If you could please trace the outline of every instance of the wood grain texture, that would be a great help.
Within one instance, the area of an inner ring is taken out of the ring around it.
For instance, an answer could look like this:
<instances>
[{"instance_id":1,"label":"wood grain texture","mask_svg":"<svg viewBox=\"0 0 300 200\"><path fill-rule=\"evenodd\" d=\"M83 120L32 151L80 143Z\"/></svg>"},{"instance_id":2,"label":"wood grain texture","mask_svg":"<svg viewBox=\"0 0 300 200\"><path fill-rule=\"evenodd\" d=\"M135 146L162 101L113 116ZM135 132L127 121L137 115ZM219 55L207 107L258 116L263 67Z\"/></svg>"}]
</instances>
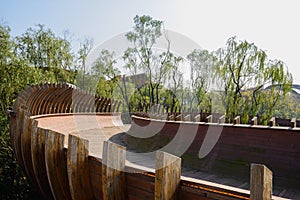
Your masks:
<instances>
[{"instance_id":1,"label":"wood grain texture","mask_svg":"<svg viewBox=\"0 0 300 200\"><path fill-rule=\"evenodd\" d=\"M64 150L64 141L65 135L49 130L46 135L45 152L45 159L46 169L51 190L53 195L55 199L60 200L66 200L71 199L71 195L70 190L68 178L67 167L67 158L66 153Z\"/></svg>"},{"instance_id":2,"label":"wood grain texture","mask_svg":"<svg viewBox=\"0 0 300 200\"><path fill-rule=\"evenodd\" d=\"M67 165L68 177L71 195L73 200L74 199L92 199L94 198L91 187L90 176L88 162L89 143L88 140L83 139L73 135L69 135L68 144Z\"/></svg>"},{"instance_id":3,"label":"wood grain texture","mask_svg":"<svg viewBox=\"0 0 300 200\"><path fill-rule=\"evenodd\" d=\"M251 168L250 185L250 199L253 200L271 200L272 198L272 171L267 168L266 166L257 164L251 164Z\"/></svg>"},{"instance_id":4,"label":"wood grain texture","mask_svg":"<svg viewBox=\"0 0 300 200\"><path fill-rule=\"evenodd\" d=\"M175 156L161 151L157 151L156 156L156 162L155 183L155 200L160 200L179 199L179 188L181 173L181 158Z\"/></svg>"},{"instance_id":5,"label":"wood grain texture","mask_svg":"<svg viewBox=\"0 0 300 200\"><path fill-rule=\"evenodd\" d=\"M103 198L104 200L117 199L124 200L122 199L127 199L125 172L126 149L125 147L124 147L108 141L104 141L103 145L102 168L102 184Z\"/></svg>"},{"instance_id":6,"label":"wood grain texture","mask_svg":"<svg viewBox=\"0 0 300 200\"><path fill-rule=\"evenodd\" d=\"M46 135L48 131L49 130L42 129L37 127L37 121L33 120L34 125L32 127L31 147L31 151L32 161L35 178L41 191L46 199L53 199L53 197L48 180L48 177L46 172L45 155L45 147Z\"/></svg>"}]
</instances>

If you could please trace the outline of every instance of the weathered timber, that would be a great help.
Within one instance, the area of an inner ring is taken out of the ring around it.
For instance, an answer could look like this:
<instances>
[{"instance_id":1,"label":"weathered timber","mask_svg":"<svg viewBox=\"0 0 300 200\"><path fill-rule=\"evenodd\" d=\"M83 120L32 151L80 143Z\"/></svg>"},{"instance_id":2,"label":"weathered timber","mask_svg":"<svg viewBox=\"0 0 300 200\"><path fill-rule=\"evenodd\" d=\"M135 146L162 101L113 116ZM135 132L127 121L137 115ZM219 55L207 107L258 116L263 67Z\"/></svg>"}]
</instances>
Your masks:
<instances>
[{"instance_id":1,"label":"weathered timber","mask_svg":"<svg viewBox=\"0 0 300 200\"><path fill-rule=\"evenodd\" d=\"M210 115L206 117L206 122L208 123L212 123L213 121L213 117L214 116Z\"/></svg>"},{"instance_id":2,"label":"weathered timber","mask_svg":"<svg viewBox=\"0 0 300 200\"><path fill-rule=\"evenodd\" d=\"M276 125L276 118L274 117L272 117L269 122L269 126L272 127Z\"/></svg>"},{"instance_id":3,"label":"weathered timber","mask_svg":"<svg viewBox=\"0 0 300 200\"><path fill-rule=\"evenodd\" d=\"M296 128L297 126L297 119L296 118L292 118L291 121L291 128Z\"/></svg>"},{"instance_id":4,"label":"weathered timber","mask_svg":"<svg viewBox=\"0 0 300 200\"><path fill-rule=\"evenodd\" d=\"M46 169L48 177L51 190L55 199L62 200L71 199L70 189L69 185L67 169L67 156L64 150L64 143L65 135L49 130L46 135L45 150L45 159Z\"/></svg>"},{"instance_id":5,"label":"weathered timber","mask_svg":"<svg viewBox=\"0 0 300 200\"><path fill-rule=\"evenodd\" d=\"M126 148L124 147L108 141L104 141L103 145L102 166L102 183L103 199L106 200L115 199L122 200L127 199L126 185L125 176L125 168L126 152Z\"/></svg>"},{"instance_id":6,"label":"weathered timber","mask_svg":"<svg viewBox=\"0 0 300 200\"><path fill-rule=\"evenodd\" d=\"M199 114L195 116L194 119L195 122L200 122L201 120L201 115Z\"/></svg>"},{"instance_id":7,"label":"weathered timber","mask_svg":"<svg viewBox=\"0 0 300 200\"><path fill-rule=\"evenodd\" d=\"M219 125L220 124L225 123L225 115L222 115L218 120Z\"/></svg>"},{"instance_id":8,"label":"weathered timber","mask_svg":"<svg viewBox=\"0 0 300 200\"><path fill-rule=\"evenodd\" d=\"M43 195L46 199L53 199L53 196L50 187L48 179L45 161L45 147L46 135L48 131L48 130L40 128L37 127L37 121L33 120L32 121L32 128L31 147L31 151L32 161L35 178L41 191L42 191Z\"/></svg>"},{"instance_id":9,"label":"weathered timber","mask_svg":"<svg viewBox=\"0 0 300 200\"><path fill-rule=\"evenodd\" d=\"M175 156L161 151L157 151L156 156L156 161L155 182L155 200L160 200L179 199L179 188L181 172L181 158Z\"/></svg>"},{"instance_id":10,"label":"weathered timber","mask_svg":"<svg viewBox=\"0 0 300 200\"><path fill-rule=\"evenodd\" d=\"M191 115L189 114L184 117L184 121L191 121Z\"/></svg>"},{"instance_id":11,"label":"weathered timber","mask_svg":"<svg viewBox=\"0 0 300 200\"><path fill-rule=\"evenodd\" d=\"M234 119L234 124L240 124L240 120L241 122L240 117L241 116L236 116Z\"/></svg>"},{"instance_id":12,"label":"weathered timber","mask_svg":"<svg viewBox=\"0 0 300 200\"><path fill-rule=\"evenodd\" d=\"M251 125L257 125L258 124L258 120L257 117L253 117L251 121Z\"/></svg>"},{"instance_id":13,"label":"weathered timber","mask_svg":"<svg viewBox=\"0 0 300 200\"><path fill-rule=\"evenodd\" d=\"M93 195L90 180L88 164L88 156L89 142L86 140L73 135L69 135L68 142L67 167L69 184L72 197L72 199L94 199Z\"/></svg>"},{"instance_id":14,"label":"weathered timber","mask_svg":"<svg viewBox=\"0 0 300 200\"><path fill-rule=\"evenodd\" d=\"M269 170L266 166L258 164L251 164L250 186L250 199L253 200L271 200L272 198L272 171Z\"/></svg>"}]
</instances>

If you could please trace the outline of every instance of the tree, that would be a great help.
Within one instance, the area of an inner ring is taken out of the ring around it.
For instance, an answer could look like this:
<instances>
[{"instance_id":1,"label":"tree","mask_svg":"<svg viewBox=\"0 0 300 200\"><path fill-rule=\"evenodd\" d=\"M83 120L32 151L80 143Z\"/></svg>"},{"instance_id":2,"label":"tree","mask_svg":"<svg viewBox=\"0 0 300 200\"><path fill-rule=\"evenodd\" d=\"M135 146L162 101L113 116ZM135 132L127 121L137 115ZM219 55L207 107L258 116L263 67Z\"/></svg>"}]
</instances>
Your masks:
<instances>
[{"instance_id":1,"label":"tree","mask_svg":"<svg viewBox=\"0 0 300 200\"><path fill-rule=\"evenodd\" d=\"M81 43L80 44L80 48L78 52L78 57L79 69L77 69L79 72L77 76L77 84L80 88L90 90L90 84L86 84L88 83L84 82L88 80L85 80L86 76L86 61L87 57L91 50L93 46L93 41L91 38L87 38Z\"/></svg>"},{"instance_id":2,"label":"tree","mask_svg":"<svg viewBox=\"0 0 300 200\"><path fill-rule=\"evenodd\" d=\"M209 92L208 94L212 81L212 76L214 72L213 64L215 60L215 57L209 51L205 50L194 50L194 51L190 53L187 57L189 62L190 62L191 72L189 85L189 89L187 95L189 97L190 105L190 109L194 108L193 107L194 102L196 101L196 107L205 110L209 111L210 109L209 96ZM204 106L199 106L202 105Z\"/></svg>"},{"instance_id":3,"label":"tree","mask_svg":"<svg viewBox=\"0 0 300 200\"><path fill-rule=\"evenodd\" d=\"M49 29L48 29L43 25L37 25L37 28L29 28L25 33L20 36L16 37L17 46L16 47L16 52L18 56L21 59L27 62L31 66L43 70L45 75L45 79L49 80L50 77L52 77L51 81L58 82L60 81L73 83L75 76L71 69L74 63L74 56L71 50L70 42L57 36Z\"/></svg>"},{"instance_id":4,"label":"tree","mask_svg":"<svg viewBox=\"0 0 300 200\"><path fill-rule=\"evenodd\" d=\"M134 25L133 31L128 32L126 36L129 42L133 43L133 47L129 47L125 52L123 58L126 64L125 66L133 72L136 73L139 69L146 74L148 79L148 86L151 105L159 103L159 91L170 69L170 65L167 64L171 58L172 54L170 54L170 42L164 34L167 45L166 50L157 50L154 46L159 38L163 35L162 28L163 22L158 20L154 20L152 17L143 15L144 16L135 16L134 21L135 27Z\"/></svg>"},{"instance_id":5,"label":"tree","mask_svg":"<svg viewBox=\"0 0 300 200\"><path fill-rule=\"evenodd\" d=\"M32 84L38 82L42 76L42 73L34 68L28 66L26 61L18 58L14 50L16 46L16 43L10 35L10 29L8 26L0 25L0 101L0 199L14 199L29 198L29 196L32 198L37 197L37 194L31 194L29 193L34 192L25 178L14 157L13 150L10 143L9 126L7 110L12 107L16 97L16 93L20 92L27 84Z\"/></svg>"},{"instance_id":6,"label":"tree","mask_svg":"<svg viewBox=\"0 0 300 200\"><path fill-rule=\"evenodd\" d=\"M253 44L246 41L237 41L235 37L228 39L226 47L218 50L215 54L217 58L216 67L218 72L217 75L216 80L221 81L223 88L223 104L225 108L227 116L231 119L240 114L243 122L249 122L249 116L260 116L261 123L266 123L272 115L276 104L280 103L280 96L285 96L291 89L292 79L292 75L288 72L287 68L283 62L278 60L268 60L266 53ZM272 86L267 90L263 89L267 86Z\"/></svg>"}]
</instances>

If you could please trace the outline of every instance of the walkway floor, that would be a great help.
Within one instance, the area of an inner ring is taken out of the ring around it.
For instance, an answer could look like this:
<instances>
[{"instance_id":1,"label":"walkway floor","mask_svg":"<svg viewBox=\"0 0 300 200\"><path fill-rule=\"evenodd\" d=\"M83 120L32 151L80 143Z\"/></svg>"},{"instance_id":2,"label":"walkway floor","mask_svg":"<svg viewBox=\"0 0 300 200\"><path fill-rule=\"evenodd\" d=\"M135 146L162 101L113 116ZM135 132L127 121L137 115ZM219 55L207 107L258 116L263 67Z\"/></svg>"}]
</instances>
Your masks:
<instances>
[{"instance_id":1,"label":"walkway floor","mask_svg":"<svg viewBox=\"0 0 300 200\"><path fill-rule=\"evenodd\" d=\"M57 115L55 116L50 116L37 118L39 127L46 128L66 135L65 140L65 146L67 147L68 134L77 135L82 138L89 140L89 149L90 155L102 158L103 141L109 140L123 146L127 146L123 139L126 132L130 127L130 125L122 125L120 116L108 115ZM182 178L217 186L222 187L229 188L233 190L242 190L249 193L249 182L247 182L228 177L223 177L198 170L186 168L182 168ZM127 151L126 159L126 165L129 166L141 168L155 173L155 153L136 153L133 151ZM285 188L275 187L273 191L273 195L290 199L300 199L300 190L291 189Z\"/></svg>"}]
</instances>

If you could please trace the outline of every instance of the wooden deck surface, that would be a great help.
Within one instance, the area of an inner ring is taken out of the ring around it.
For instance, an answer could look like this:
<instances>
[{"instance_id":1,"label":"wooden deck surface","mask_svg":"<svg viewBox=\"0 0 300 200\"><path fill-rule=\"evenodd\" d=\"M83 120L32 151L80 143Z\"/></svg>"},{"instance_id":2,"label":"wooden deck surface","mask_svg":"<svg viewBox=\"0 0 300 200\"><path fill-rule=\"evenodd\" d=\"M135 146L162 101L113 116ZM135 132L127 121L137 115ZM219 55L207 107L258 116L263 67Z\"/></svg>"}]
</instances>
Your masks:
<instances>
[{"instance_id":1,"label":"wooden deck surface","mask_svg":"<svg viewBox=\"0 0 300 200\"><path fill-rule=\"evenodd\" d=\"M130 128L130 125L123 125L119 116L115 115L105 115L69 114L53 115L34 117L38 122L38 126L45 129L49 129L63 134L67 136L70 134L77 135L89 141L89 154L98 158L102 158L103 141L111 140L112 141L125 146L126 145L123 140L124 133ZM183 168L182 171L182 180L192 180L196 182L212 185L237 191L242 191L249 194L249 182L247 182L228 177L222 177L215 174L212 174L193 169ZM126 166L132 167L151 172L155 172L155 152L149 153L136 153L132 151L127 151L126 158ZM277 187L275 184L273 191L274 199L281 199L280 197L291 199L300 199L300 190ZM65 137L65 146L67 149L68 141L68 137Z\"/></svg>"}]
</instances>

